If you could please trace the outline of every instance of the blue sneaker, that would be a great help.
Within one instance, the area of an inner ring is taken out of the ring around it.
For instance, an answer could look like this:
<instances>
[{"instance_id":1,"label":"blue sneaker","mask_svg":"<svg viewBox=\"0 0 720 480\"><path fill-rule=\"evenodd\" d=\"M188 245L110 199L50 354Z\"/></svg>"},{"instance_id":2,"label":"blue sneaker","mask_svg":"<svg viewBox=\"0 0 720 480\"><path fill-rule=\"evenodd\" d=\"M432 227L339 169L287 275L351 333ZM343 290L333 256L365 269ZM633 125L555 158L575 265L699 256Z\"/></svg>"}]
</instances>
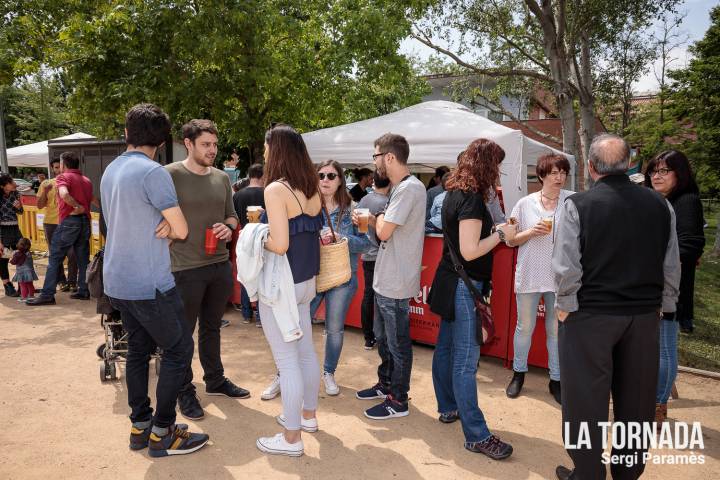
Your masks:
<instances>
[{"instance_id":1,"label":"blue sneaker","mask_svg":"<svg viewBox=\"0 0 720 480\"><path fill-rule=\"evenodd\" d=\"M159 436L152 432L149 437L149 455L152 457L162 457L174 455L180 455L192 453L200 449L208 443L210 437L206 434L192 433L174 425L169 428L167 435Z\"/></svg>"},{"instance_id":2,"label":"blue sneaker","mask_svg":"<svg viewBox=\"0 0 720 480\"><path fill-rule=\"evenodd\" d=\"M392 395L388 394L383 403L377 405L365 411L365 417L376 420L385 420L398 417L404 417L409 415L408 402L400 402L393 399Z\"/></svg>"},{"instance_id":3,"label":"blue sneaker","mask_svg":"<svg viewBox=\"0 0 720 480\"><path fill-rule=\"evenodd\" d=\"M356 398L363 400L371 400L380 398L384 399L390 392L389 388L379 382L372 387L356 392Z\"/></svg>"},{"instance_id":4,"label":"blue sneaker","mask_svg":"<svg viewBox=\"0 0 720 480\"><path fill-rule=\"evenodd\" d=\"M129 446L130 450L141 450L148 447L149 439L152 429L152 425L151 425L143 429L138 428L134 426L131 426L131 430ZM188 426L185 424L176 424L176 428L183 430L187 430Z\"/></svg>"}]
</instances>

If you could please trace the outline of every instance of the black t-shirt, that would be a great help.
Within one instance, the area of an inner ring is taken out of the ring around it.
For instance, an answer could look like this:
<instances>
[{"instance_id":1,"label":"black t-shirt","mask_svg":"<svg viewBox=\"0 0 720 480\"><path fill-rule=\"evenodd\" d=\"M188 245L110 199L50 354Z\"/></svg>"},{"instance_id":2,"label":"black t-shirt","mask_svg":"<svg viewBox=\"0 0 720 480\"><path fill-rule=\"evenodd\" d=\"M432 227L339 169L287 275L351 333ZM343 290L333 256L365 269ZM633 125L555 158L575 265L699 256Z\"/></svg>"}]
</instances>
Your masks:
<instances>
[{"instance_id":1,"label":"black t-shirt","mask_svg":"<svg viewBox=\"0 0 720 480\"><path fill-rule=\"evenodd\" d=\"M246 226L248 222L246 208L249 206L260 206L265 209L264 196L264 187L247 187L233 194L233 201L236 212L239 218L240 227Z\"/></svg>"},{"instance_id":2,"label":"black t-shirt","mask_svg":"<svg viewBox=\"0 0 720 480\"><path fill-rule=\"evenodd\" d=\"M353 200L353 201L358 202L366 195L367 195L367 191L365 189L361 188L360 184L357 184L351 188L349 192Z\"/></svg>"},{"instance_id":3,"label":"black t-shirt","mask_svg":"<svg viewBox=\"0 0 720 480\"><path fill-rule=\"evenodd\" d=\"M448 191L443 202L442 216L443 232L445 236L442 255L431 290L430 299L431 310L447 320L452 320L454 316L454 307L455 293L458 282L459 276L455 271L453 262L449 252L449 242L451 242L466 272L471 279L486 282L490 281L492 276L492 252L469 262L464 261L459 252L459 221L473 219L482 220L480 240L490 236L493 224L492 219L483 199L482 193L468 193L456 190Z\"/></svg>"}]
</instances>

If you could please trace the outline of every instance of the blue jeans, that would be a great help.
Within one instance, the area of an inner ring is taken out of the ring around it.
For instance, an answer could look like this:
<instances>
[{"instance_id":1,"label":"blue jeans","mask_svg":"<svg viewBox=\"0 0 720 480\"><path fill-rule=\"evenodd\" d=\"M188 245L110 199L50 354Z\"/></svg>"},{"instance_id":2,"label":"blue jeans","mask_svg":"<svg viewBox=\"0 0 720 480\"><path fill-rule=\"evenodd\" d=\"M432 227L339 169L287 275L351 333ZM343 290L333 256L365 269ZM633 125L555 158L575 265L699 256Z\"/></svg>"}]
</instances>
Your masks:
<instances>
[{"instance_id":1,"label":"blue jeans","mask_svg":"<svg viewBox=\"0 0 720 480\"><path fill-rule=\"evenodd\" d=\"M320 293L312 300L310 310L314 313L324 298L325 302L325 322L326 338L325 345L324 372L334 374L339 360L343 345L345 320L349 306L357 290L358 285L357 280L357 276L354 271L350 280L344 284L333 288L325 292Z\"/></svg>"},{"instance_id":2,"label":"blue jeans","mask_svg":"<svg viewBox=\"0 0 720 480\"><path fill-rule=\"evenodd\" d=\"M404 402L408 401L408 396L413 358L412 345L409 324L409 299L395 299L383 296L376 292L375 297L376 312L373 326L381 362L378 368L378 378L380 383L388 387L396 401Z\"/></svg>"},{"instance_id":3,"label":"blue jeans","mask_svg":"<svg viewBox=\"0 0 720 480\"><path fill-rule=\"evenodd\" d=\"M120 311L123 324L128 336L128 349L126 361L126 382L132 423L151 420L153 412L148 395L148 374L150 357L159 346L162 350L162 364L156 388L156 411L154 424L159 427L168 427L174 424L176 416L175 408L178 395L193 357L194 345L191 333L185 320L185 313L179 293L175 287L164 293L157 291L155 299L133 301L110 298L110 302L115 309Z\"/></svg>"},{"instance_id":4,"label":"blue jeans","mask_svg":"<svg viewBox=\"0 0 720 480\"><path fill-rule=\"evenodd\" d=\"M548 353L548 359L549 371L551 380L560 381L560 366L558 350L558 322L554 310L555 294L551 292L534 292L530 293L516 293L518 317L514 338L514 347L513 370L517 372L528 372L527 360L531 345L533 332L536 324L537 309L541 296L545 301L545 315L546 345Z\"/></svg>"},{"instance_id":5,"label":"blue jeans","mask_svg":"<svg viewBox=\"0 0 720 480\"><path fill-rule=\"evenodd\" d=\"M432 362L432 372L433 384L440 414L458 411L466 441L470 443L483 441L491 435L483 414L478 404L476 374L480 351L476 338L476 320L474 300L473 296L463 281L459 278L455 296L455 317L453 321L442 320ZM477 290L482 290L482 281L472 281Z\"/></svg>"},{"instance_id":6,"label":"blue jeans","mask_svg":"<svg viewBox=\"0 0 720 480\"><path fill-rule=\"evenodd\" d=\"M678 365L677 349L678 339L679 321L660 320L660 349L658 377L658 382L656 394L656 403L667 403L674 383L677 375Z\"/></svg>"},{"instance_id":7,"label":"blue jeans","mask_svg":"<svg viewBox=\"0 0 720 480\"><path fill-rule=\"evenodd\" d=\"M66 217L57 228L53 235L53 240L50 247L50 255L43 288L41 292L42 296L54 297L60 271L63 267L63 261L72 247L76 253L78 268L78 293L87 294L86 272L89 260L90 221L86 215Z\"/></svg>"},{"instance_id":8,"label":"blue jeans","mask_svg":"<svg viewBox=\"0 0 720 480\"><path fill-rule=\"evenodd\" d=\"M247 319L251 319L253 314L253 308L246 290L244 286L241 286L241 305L242 313L243 317ZM256 316L256 321L260 321L259 309L256 308L254 312Z\"/></svg>"}]
</instances>

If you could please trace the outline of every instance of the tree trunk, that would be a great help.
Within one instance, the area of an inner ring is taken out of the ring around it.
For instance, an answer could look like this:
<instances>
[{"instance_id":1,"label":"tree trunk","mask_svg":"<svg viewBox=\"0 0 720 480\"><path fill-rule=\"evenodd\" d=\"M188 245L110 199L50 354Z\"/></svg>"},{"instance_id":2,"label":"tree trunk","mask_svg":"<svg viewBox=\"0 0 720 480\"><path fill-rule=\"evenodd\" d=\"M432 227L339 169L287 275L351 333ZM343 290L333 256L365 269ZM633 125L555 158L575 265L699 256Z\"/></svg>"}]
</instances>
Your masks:
<instances>
[{"instance_id":1,"label":"tree trunk","mask_svg":"<svg viewBox=\"0 0 720 480\"><path fill-rule=\"evenodd\" d=\"M584 189L589 189L592 185L592 179L589 174L587 161L591 142L595 135L595 116L592 67L590 47L590 40L584 33L581 37L580 60L577 75L579 91L580 109L580 138L585 168L585 176Z\"/></svg>"},{"instance_id":2,"label":"tree trunk","mask_svg":"<svg viewBox=\"0 0 720 480\"><path fill-rule=\"evenodd\" d=\"M712 249L710 255L715 257L720 256L720 212L718 212L717 219L718 220L717 225L718 225L716 229L715 241Z\"/></svg>"}]
</instances>

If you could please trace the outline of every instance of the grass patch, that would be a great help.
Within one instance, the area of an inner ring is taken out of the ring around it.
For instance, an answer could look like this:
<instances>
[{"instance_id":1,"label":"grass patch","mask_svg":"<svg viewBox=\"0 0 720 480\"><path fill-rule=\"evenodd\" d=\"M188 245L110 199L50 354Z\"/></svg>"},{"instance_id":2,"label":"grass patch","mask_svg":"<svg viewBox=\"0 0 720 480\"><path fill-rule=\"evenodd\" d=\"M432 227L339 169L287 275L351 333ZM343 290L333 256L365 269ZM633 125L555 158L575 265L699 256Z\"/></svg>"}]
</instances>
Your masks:
<instances>
[{"instance_id":1,"label":"grass patch","mask_svg":"<svg viewBox=\"0 0 720 480\"><path fill-rule=\"evenodd\" d=\"M681 333L678 346L679 364L684 366L720 372L720 257L710 257L709 253L713 246L718 229L717 218L717 207L711 211L705 211L706 221L710 224L705 230L706 242L705 253L701 259L701 263L696 272L695 295L695 307L694 332L689 335Z\"/></svg>"}]
</instances>

